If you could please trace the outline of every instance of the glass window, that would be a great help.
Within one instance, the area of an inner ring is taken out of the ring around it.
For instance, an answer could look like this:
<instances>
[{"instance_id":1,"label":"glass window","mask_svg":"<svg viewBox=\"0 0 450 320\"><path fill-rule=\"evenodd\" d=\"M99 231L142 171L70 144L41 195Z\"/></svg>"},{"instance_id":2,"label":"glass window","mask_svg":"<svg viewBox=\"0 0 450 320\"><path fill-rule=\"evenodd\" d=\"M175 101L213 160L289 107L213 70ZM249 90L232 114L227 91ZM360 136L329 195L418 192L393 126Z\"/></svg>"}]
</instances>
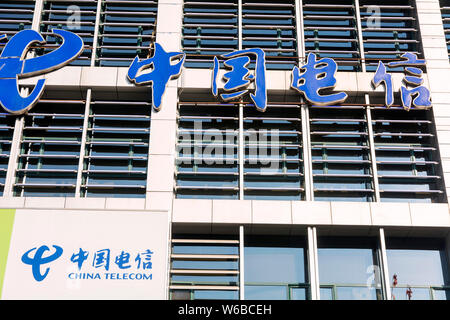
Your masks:
<instances>
[{"instance_id":1,"label":"glass window","mask_svg":"<svg viewBox=\"0 0 450 320\"><path fill-rule=\"evenodd\" d=\"M303 238L297 239L292 239L287 237L265 238L252 236L246 239L244 255L245 263L245 300L259 299L282 300L290 299L303 300L308 298L308 288L305 242Z\"/></svg>"},{"instance_id":2,"label":"glass window","mask_svg":"<svg viewBox=\"0 0 450 320\"><path fill-rule=\"evenodd\" d=\"M381 291L379 265L377 254L377 246L376 239L366 238L319 238L318 261L319 259L319 276L321 288L321 299L328 300L332 299L347 300L374 300L381 299Z\"/></svg>"},{"instance_id":3,"label":"glass window","mask_svg":"<svg viewBox=\"0 0 450 320\"><path fill-rule=\"evenodd\" d=\"M445 248L445 244L441 241L437 239L426 239L428 238L419 239L391 238L387 240L387 255L389 272L393 296L394 299L399 300L409 299L416 300L443 299L448 299L449 295L446 290L449 285L449 278ZM394 275L396 279L396 284L394 281Z\"/></svg>"}]
</instances>

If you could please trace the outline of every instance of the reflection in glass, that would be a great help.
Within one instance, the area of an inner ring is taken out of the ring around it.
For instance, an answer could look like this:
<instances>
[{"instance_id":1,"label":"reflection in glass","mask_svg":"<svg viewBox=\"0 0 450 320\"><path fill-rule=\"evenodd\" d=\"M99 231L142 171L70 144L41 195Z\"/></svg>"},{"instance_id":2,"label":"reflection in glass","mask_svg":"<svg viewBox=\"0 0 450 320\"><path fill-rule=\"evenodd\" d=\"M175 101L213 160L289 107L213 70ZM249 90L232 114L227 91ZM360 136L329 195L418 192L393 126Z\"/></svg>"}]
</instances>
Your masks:
<instances>
[{"instance_id":1,"label":"reflection in glass","mask_svg":"<svg viewBox=\"0 0 450 320\"><path fill-rule=\"evenodd\" d=\"M248 300L287 300L287 291L285 286L266 286L268 285L260 286L249 286L245 285L245 299Z\"/></svg>"},{"instance_id":2,"label":"reflection in glass","mask_svg":"<svg viewBox=\"0 0 450 320\"><path fill-rule=\"evenodd\" d=\"M380 271L377 254L377 243L375 239L367 238L334 237L332 238L319 238L318 258L319 262L319 276L321 287L321 299L326 300L336 299L343 300L378 300L382 298L381 292L380 275Z\"/></svg>"},{"instance_id":3,"label":"reflection in glass","mask_svg":"<svg viewBox=\"0 0 450 320\"><path fill-rule=\"evenodd\" d=\"M450 299L449 288L450 283L449 279L448 264L443 240L427 238L386 238L388 267L392 290L393 299L398 300L428 300L432 299L441 300L446 300ZM397 281L395 285L393 284L394 274Z\"/></svg>"},{"instance_id":4,"label":"reflection in glass","mask_svg":"<svg viewBox=\"0 0 450 320\"><path fill-rule=\"evenodd\" d=\"M309 289L307 283L307 268L305 248L305 242L304 238L274 237L273 238L252 236L246 239L244 252L245 266L245 300L251 300L256 299L283 300L290 299L303 300L309 297Z\"/></svg>"}]
</instances>

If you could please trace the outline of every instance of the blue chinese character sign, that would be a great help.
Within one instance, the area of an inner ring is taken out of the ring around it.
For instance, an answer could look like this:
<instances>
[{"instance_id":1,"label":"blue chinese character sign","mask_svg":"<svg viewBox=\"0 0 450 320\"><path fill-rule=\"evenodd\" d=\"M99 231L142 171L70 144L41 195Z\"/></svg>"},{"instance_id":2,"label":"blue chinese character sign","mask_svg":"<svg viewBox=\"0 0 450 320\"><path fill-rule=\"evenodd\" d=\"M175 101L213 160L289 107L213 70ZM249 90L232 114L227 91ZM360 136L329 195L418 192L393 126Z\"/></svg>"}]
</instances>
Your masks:
<instances>
[{"instance_id":1,"label":"blue chinese character sign","mask_svg":"<svg viewBox=\"0 0 450 320\"><path fill-rule=\"evenodd\" d=\"M314 105L322 106L338 104L343 102L348 98L347 94L342 92L326 95L320 93L320 90L334 88L336 85L336 80L337 64L332 58L324 58L317 60L317 56L313 53L309 53L306 64L300 68L294 67L292 71L292 80L291 87L296 90L304 94L307 101Z\"/></svg>"},{"instance_id":2,"label":"blue chinese character sign","mask_svg":"<svg viewBox=\"0 0 450 320\"><path fill-rule=\"evenodd\" d=\"M266 74L265 65L265 54L263 50L259 48L252 48L233 52L221 55L227 59L223 62L226 67L231 68L231 71L226 72L223 77L226 81L224 88L225 93L219 95L225 101L236 99L249 92L248 87L254 81L255 89L255 93L250 93L250 97L259 111L265 111L267 104ZM212 83L212 92L214 96L218 96L218 89L217 80L219 69L219 62L217 57L214 57L214 63ZM254 74L251 73L248 67L252 56L256 58Z\"/></svg>"},{"instance_id":3,"label":"blue chinese character sign","mask_svg":"<svg viewBox=\"0 0 450 320\"><path fill-rule=\"evenodd\" d=\"M152 103L154 110L160 111L162 98L169 80L177 78L181 73L182 68L185 58L185 54L181 52L166 52L160 44L156 43L153 45L155 46L153 57L146 59L140 61L138 57L136 57L130 66L127 75L129 80L138 85L145 85L152 84ZM143 70L152 68L150 72L144 73ZM176 62L173 65L172 62Z\"/></svg>"},{"instance_id":4,"label":"blue chinese character sign","mask_svg":"<svg viewBox=\"0 0 450 320\"><path fill-rule=\"evenodd\" d=\"M44 55L28 59L26 57L31 45L37 43L41 44L45 43L44 38L37 32L33 30L24 30L19 32L12 37L5 46L0 56L0 103L5 110L14 114L22 114L31 109L39 99L43 93L45 84L45 79L40 79L32 91L27 97L23 97L19 92L18 83L19 78L31 77L48 73L64 66L68 64L79 56L83 50L83 40L77 35L68 31L53 28L52 33L63 40L62 44L56 49ZM6 35L1 35L0 40L6 39Z\"/></svg>"},{"instance_id":5,"label":"blue chinese character sign","mask_svg":"<svg viewBox=\"0 0 450 320\"><path fill-rule=\"evenodd\" d=\"M406 52L400 57L400 61L391 62L387 64L390 68L401 67L405 67L405 72L406 74L403 80L406 86L402 85L400 89L402 108L408 111L413 107L417 109L430 109L432 105L430 92L427 88L423 86L422 71L419 67L426 65L425 60L421 59L418 59L417 54ZM391 107L394 103L394 92L391 75L387 73L385 64L380 61L372 82L373 85L376 89L380 84L384 84L385 90L385 104L387 108ZM407 86L412 87L410 90Z\"/></svg>"}]
</instances>

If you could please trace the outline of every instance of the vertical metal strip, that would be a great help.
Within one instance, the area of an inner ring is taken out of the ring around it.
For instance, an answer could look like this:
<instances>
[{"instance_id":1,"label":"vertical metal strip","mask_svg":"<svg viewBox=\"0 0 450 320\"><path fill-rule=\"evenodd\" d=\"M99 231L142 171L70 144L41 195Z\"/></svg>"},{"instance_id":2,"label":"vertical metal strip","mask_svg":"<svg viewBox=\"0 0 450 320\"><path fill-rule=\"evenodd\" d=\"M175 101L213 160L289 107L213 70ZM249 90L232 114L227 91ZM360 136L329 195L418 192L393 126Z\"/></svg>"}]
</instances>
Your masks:
<instances>
[{"instance_id":1,"label":"vertical metal strip","mask_svg":"<svg viewBox=\"0 0 450 320\"><path fill-rule=\"evenodd\" d=\"M245 281L244 272L244 267L245 269L244 260L244 226L240 225L242 226L239 226L239 296L240 300L245 300L245 284L244 279Z\"/></svg>"},{"instance_id":2,"label":"vertical metal strip","mask_svg":"<svg viewBox=\"0 0 450 320\"><path fill-rule=\"evenodd\" d=\"M238 0L238 50L242 50L242 0Z\"/></svg>"},{"instance_id":3,"label":"vertical metal strip","mask_svg":"<svg viewBox=\"0 0 450 320\"><path fill-rule=\"evenodd\" d=\"M375 202L380 202L380 192L378 176L377 165L375 145L374 139L374 135L372 121L370 105L370 101L369 94L365 94L365 104L367 105L366 110L366 116L368 132L370 152L371 161L371 165L373 177L374 188Z\"/></svg>"},{"instance_id":4,"label":"vertical metal strip","mask_svg":"<svg viewBox=\"0 0 450 320\"><path fill-rule=\"evenodd\" d=\"M380 228L379 231L379 239L381 255L381 265L382 281L382 285L384 293L384 296L386 300L392 300L390 281L388 266L386 249L384 228Z\"/></svg>"},{"instance_id":5,"label":"vertical metal strip","mask_svg":"<svg viewBox=\"0 0 450 320\"><path fill-rule=\"evenodd\" d=\"M79 162L78 166L77 175L75 195L77 198L81 196L81 191L82 175L84 163L84 160L86 152L86 148L87 132L89 121L90 109L92 93L92 89L87 89L86 99L85 104L85 110L83 124L83 128L81 142L79 157Z\"/></svg>"},{"instance_id":6,"label":"vertical metal strip","mask_svg":"<svg viewBox=\"0 0 450 320\"><path fill-rule=\"evenodd\" d=\"M298 59L299 65L303 64L305 60L306 50L305 51L304 30L303 8L303 1L301 0L295 0L296 12L296 21L297 39L297 43Z\"/></svg>"},{"instance_id":7,"label":"vertical metal strip","mask_svg":"<svg viewBox=\"0 0 450 320\"><path fill-rule=\"evenodd\" d=\"M314 249L313 253L314 255L315 275L316 295L316 300L320 300L320 289L319 270L318 256L317 237L317 231L316 227L313 227L313 231Z\"/></svg>"},{"instance_id":8,"label":"vertical metal strip","mask_svg":"<svg viewBox=\"0 0 450 320\"><path fill-rule=\"evenodd\" d=\"M239 124L238 147L239 169L239 199L242 200L244 199L244 160L245 162L244 155L244 136L243 115L243 111L244 105L239 103ZM242 0L238 0L238 50L242 50Z\"/></svg>"},{"instance_id":9,"label":"vertical metal strip","mask_svg":"<svg viewBox=\"0 0 450 320\"><path fill-rule=\"evenodd\" d=\"M104 0L98 0L97 7L95 24L94 31L93 41L91 55L91 59L90 66L95 66L96 56L98 44L99 31L100 27L100 19L101 15L102 1Z\"/></svg>"},{"instance_id":10,"label":"vertical metal strip","mask_svg":"<svg viewBox=\"0 0 450 320\"><path fill-rule=\"evenodd\" d=\"M313 201L314 199L313 181L312 174L312 159L311 152L310 135L309 112L308 106L302 103L301 108L302 135L303 153L304 179L305 185L305 201Z\"/></svg>"},{"instance_id":11,"label":"vertical metal strip","mask_svg":"<svg viewBox=\"0 0 450 320\"><path fill-rule=\"evenodd\" d=\"M360 11L360 5L359 0L355 0L354 2L357 24L358 41L360 54L362 72L366 72L366 65L364 47L362 31L362 27Z\"/></svg>"},{"instance_id":12,"label":"vertical metal strip","mask_svg":"<svg viewBox=\"0 0 450 320\"><path fill-rule=\"evenodd\" d=\"M239 160L239 199L242 200L244 199L244 165L245 161L244 146L245 140L244 135L243 114L244 105L243 104L239 104L239 143L238 141L239 151L238 149L239 155L238 154Z\"/></svg>"},{"instance_id":13,"label":"vertical metal strip","mask_svg":"<svg viewBox=\"0 0 450 320\"><path fill-rule=\"evenodd\" d=\"M311 292L311 300L320 300L320 290L319 279L317 259L317 236L315 227L308 227L307 231L308 235L308 261L309 277Z\"/></svg>"}]
</instances>

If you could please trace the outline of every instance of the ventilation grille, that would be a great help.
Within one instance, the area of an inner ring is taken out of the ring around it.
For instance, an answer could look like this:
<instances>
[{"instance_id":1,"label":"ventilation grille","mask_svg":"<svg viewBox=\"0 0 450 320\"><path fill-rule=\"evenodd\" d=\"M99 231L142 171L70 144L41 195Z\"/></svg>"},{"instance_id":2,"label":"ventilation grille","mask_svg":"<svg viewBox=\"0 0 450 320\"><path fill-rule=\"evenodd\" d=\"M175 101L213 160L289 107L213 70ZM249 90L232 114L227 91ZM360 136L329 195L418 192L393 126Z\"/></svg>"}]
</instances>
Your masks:
<instances>
[{"instance_id":1,"label":"ventilation grille","mask_svg":"<svg viewBox=\"0 0 450 320\"><path fill-rule=\"evenodd\" d=\"M145 197L149 145L151 104L144 102L98 101L92 101L91 106L87 131L86 151L84 160L83 177L81 186L82 196L93 197Z\"/></svg>"},{"instance_id":2,"label":"ventilation grille","mask_svg":"<svg viewBox=\"0 0 450 320\"><path fill-rule=\"evenodd\" d=\"M255 107L251 105L244 107L244 195L246 199L304 200L304 181L301 112L299 105L278 104L269 104L265 113L258 112Z\"/></svg>"},{"instance_id":3,"label":"ventilation grille","mask_svg":"<svg viewBox=\"0 0 450 320\"><path fill-rule=\"evenodd\" d=\"M212 2L208 0L197 0L195 1L184 1L183 24L182 48L186 55L185 67L210 68L212 65L213 57L219 55L239 49L238 48L238 0L231 0L216 2Z\"/></svg>"},{"instance_id":4,"label":"ventilation grille","mask_svg":"<svg viewBox=\"0 0 450 320\"><path fill-rule=\"evenodd\" d=\"M327 57L335 59L339 66L338 71L361 71L360 55L358 41L358 34L355 7L352 0L343 0L326 4L322 1L312 0L307 0L303 2L303 12L305 39L305 45L306 53L314 53L321 57Z\"/></svg>"},{"instance_id":5,"label":"ventilation grille","mask_svg":"<svg viewBox=\"0 0 450 320\"><path fill-rule=\"evenodd\" d=\"M376 70L379 60L386 62L397 59L405 52L411 52L417 54L419 58L423 58L423 54L420 43L420 38L418 28L416 9L412 1L404 0L391 1L388 3L380 5L379 1L360 0L360 9L363 40L367 71L372 72ZM388 69L388 71L403 71L403 68Z\"/></svg>"},{"instance_id":6,"label":"ventilation grille","mask_svg":"<svg viewBox=\"0 0 450 320\"><path fill-rule=\"evenodd\" d=\"M436 147L437 143L435 137L430 112L413 109L409 112L399 109L372 108L372 117L380 190L381 201L409 201L413 200L423 202L445 202L440 167L439 158Z\"/></svg>"},{"instance_id":7,"label":"ventilation grille","mask_svg":"<svg viewBox=\"0 0 450 320\"><path fill-rule=\"evenodd\" d=\"M295 1L286 1L275 3L267 3L257 0L244 0L242 3L242 45L243 49L250 48L260 48L264 50L266 55L266 69L281 69L292 70L298 58L296 34Z\"/></svg>"},{"instance_id":8,"label":"ventilation grille","mask_svg":"<svg viewBox=\"0 0 450 320\"><path fill-rule=\"evenodd\" d=\"M239 293L239 240L229 239L218 240L216 239L184 239L175 235L172 244L170 276L170 298L173 300L181 300L224 299L237 300Z\"/></svg>"},{"instance_id":9,"label":"ventilation grille","mask_svg":"<svg viewBox=\"0 0 450 320\"><path fill-rule=\"evenodd\" d=\"M448 51L449 57L449 61L450 59L450 1L448 0L440 0L441 10L445 36Z\"/></svg>"},{"instance_id":10,"label":"ventilation grille","mask_svg":"<svg viewBox=\"0 0 450 320\"><path fill-rule=\"evenodd\" d=\"M178 151L176 177L176 190L177 198L219 198L238 199L239 194L238 139L239 118L238 107L232 104L179 103L178 130L178 142L177 147Z\"/></svg>"},{"instance_id":11,"label":"ventilation grille","mask_svg":"<svg viewBox=\"0 0 450 320\"><path fill-rule=\"evenodd\" d=\"M65 196L74 196L75 192L83 125L84 109L85 105L83 101L61 101L41 100L25 117L23 133L14 189L15 196L46 196L50 197Z\"/></svg>"},{"instance_id":12,"label":"ventilation grille","mask_svg":"<svg viewBox=\"0 0 450 320\"><path fill-rule=\"evenodd\" d=\"M93 41L95 29L95 25L97 5L97 1L91 1L79 0L77 1L45 1L42 12L41 29L41 33L46 39L45 51L51 51L57 46L61 45L62 39L50 35L52 29L63 29L77 34L83 39L84 45L84 50L81 56L71 63L71 65L89 66L91 61Z\"/></svg>"},{"instance_id":13,"label":"ventilation grille","mask_svg":"<svg viewBox=\"0 0 450 320\"><path fill-rule=\"evenodd\" d=\"M13 135L14 131L15 121L15 117L8 113L0 113L0 135L1 133L0 140L0 195L3 195L4 188L10 154Z\"/></svg>"},{"instance_id":14,"label":"ventilation grille","mask_svg":"<svg viewBox=\"0 0 450 320\"><path fill-rule=\"evenodd\" d=\"M157 1L137 0L132 1L116 0L103 0L102 5L99 27L99 33L96 65L103 66L111 66L128 67L136 56L140 58L145 58L148 56L151 43L155 40L155 36L157 12Z\"/></svg>"},{"instance_id":15,"label":"ventilation grille","mask_svg":"<svg viewBox=\"0 0 450 320\"><path fill-rule=\"evenodd\" d=\"M3 1L0 5L0 34L6 34L9 38L19 31L26 29L31 29L32 22L35 5L35 1Z\"/></svg>"},{"instance_id":16,"label":"ventilation grille","mask_svg":"<svg viewBox=\"0 0 450 320\"><path fill-rule=\"evenodd\" d=\"M314 188L314 199L318 201L374 201L373 175L371 169L370 149L368 133L366 111L362 106L349 108L311 107L310 112L310 133Z\"/></svg>"}]
</instances>

